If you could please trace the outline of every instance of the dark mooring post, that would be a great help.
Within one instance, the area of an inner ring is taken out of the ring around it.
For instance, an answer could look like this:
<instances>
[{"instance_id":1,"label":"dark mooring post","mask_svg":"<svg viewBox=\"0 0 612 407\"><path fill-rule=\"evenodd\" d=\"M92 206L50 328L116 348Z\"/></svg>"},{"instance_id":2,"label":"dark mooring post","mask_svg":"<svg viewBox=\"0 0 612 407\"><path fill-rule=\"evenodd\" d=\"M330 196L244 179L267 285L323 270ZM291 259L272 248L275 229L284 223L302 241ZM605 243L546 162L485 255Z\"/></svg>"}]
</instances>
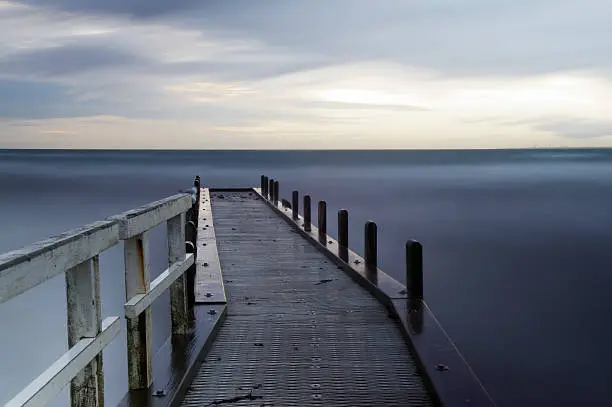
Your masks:
<instances>
[{"instance_id":1,"label":"dark mooring post","mask_svg":"<svg viewBox=\"0 0 612 407\"><path fill-rule=\"evenodd\" d=\"M278 205L279 197L279 181L275 181L274 184L274 198L273 200L276 207Z\"/></svg>"},{"instance_id":2,"label":"dark mooring post","mask_svg":"<svg viewBox=\"0 0 612 407\"><path fill-rule=\"evenodd\" d=\"M308 232L312 231L311 230L311 198L309 195L305 195L303 199L304 201L304 230Z\"/></svg>"},{"instance_id":3,"label":"dark mooring post","mask_svg":"<svg viewBox=\"0 0 612 407\"><path fill-rule=\"evenodd\" d=\"M292 216L294 220L298 220L299 218L299 192L295 189L292 193Z\"/></svg>"},{"instance_id":4,"label":"dark mooring post","mask_svg":"<svg viewBox=\"0 0 612 407\"><path fill-rule=\"evenodd\" d=\"M418 241L410 240L406 242L406 277L408 296L412 299L423 299L423 269L422 246Z\"/></svg>"},{"instance_id":5,"label":"dark mooring post","mask_svg":"<svg viewBox=\"0 0 612 407\"><path fill-rule=\"evenodd\" d=\"M260 186L261 190L261 194L265 197L267 197L267 185L268 187L267 177L264 175L262 175L261 178Z\"/></svg>"},{"instance_id":6,"label":"dark mooring post","mask_svg":"<svg viewBox=\"0 0 612 407\"><path fill-rule=\"evenodd\" d=\"M326 201L319 201L318 208L318 235L320 243L326 244L327 240L326 225Z\"/></svg>"},{"instance_id":7,"label":"dark mooring post","mask_svg":"<svg viewBox=\"0 0 612 407\"><path fill-rule=\"evenodd\" d=\"M364 241L365 245L364 250L364 257L366 268L370 269L373 271L377 271L377 226L375 222L369 221L365 223L365 237Z\"/></svg>"},{"instance_id":8,"label":"dark mooring post","mask_svg":"<svg viewBox=\"0 0 612 407\"><path fill-rule=\"evenodd\" d=\"M341 259L348 262L348 212L345 208L338 211L338 234L339 254Z\"/></svg>"},{"instance_id":9,"label":"dark mooring post","mask_svg":"<svg viewBox=\"0 0 612 407\"><path fill-rule=\"evenodd\" d=\"M268 188L268 199L271 201L273 201L274 188L274 184L275 182L273 178L269 179Z\"/></svg>"}]
</instances>

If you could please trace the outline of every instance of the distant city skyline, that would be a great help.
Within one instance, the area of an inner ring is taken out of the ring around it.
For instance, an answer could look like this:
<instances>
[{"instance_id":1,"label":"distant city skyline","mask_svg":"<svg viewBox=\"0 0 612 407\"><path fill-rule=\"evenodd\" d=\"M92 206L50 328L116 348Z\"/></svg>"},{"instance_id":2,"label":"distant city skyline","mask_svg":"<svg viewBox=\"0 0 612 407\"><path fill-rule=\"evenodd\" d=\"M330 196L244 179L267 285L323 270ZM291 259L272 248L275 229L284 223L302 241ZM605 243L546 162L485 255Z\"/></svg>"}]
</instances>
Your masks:
<instances>
[{"instance_id":1,"label":"distant city skyline","mask_svg":"<svg viewBox=\"0 0 612 407\"><path fill-rule=\"evenodd\" d=\"M312 0L228 0L221 2L138 0L25 0L0 2L0 148L193 149L363 149L513 148L550 147L611 147L612 143L612 57L609 40L612 36L612 3L601 0L534 0L496 1Z\"/></svg>"}]
</instances>

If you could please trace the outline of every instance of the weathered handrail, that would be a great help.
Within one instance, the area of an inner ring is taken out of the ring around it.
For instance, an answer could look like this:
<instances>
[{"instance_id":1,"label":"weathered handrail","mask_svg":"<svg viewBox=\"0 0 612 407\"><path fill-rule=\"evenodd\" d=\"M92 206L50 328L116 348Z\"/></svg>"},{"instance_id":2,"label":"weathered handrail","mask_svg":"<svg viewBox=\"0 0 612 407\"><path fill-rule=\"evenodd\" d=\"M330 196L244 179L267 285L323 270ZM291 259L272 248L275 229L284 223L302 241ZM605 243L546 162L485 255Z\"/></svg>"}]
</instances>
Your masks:
<instances>
[{"instance_id":1,"label":"weathered handrail","mask_svg":"<svg viewBox=\"0 0 612 407\"><path fill-rule=\"evenodd\" d=\"M129 390L148 388L152 382L151 321L150 306L166 290L170 287L172 328L172 334L187 334L192 314L187 293L193 290L193 284L189 285L184 273L195 264L195 253L187 254L186 249L196 236L186 236L186 217L192 222L199 204L200 178L196 177L194 195L178 194L33 244L29 246L0 255L0 304L17 296L61 273L65 273L69 349L48 368L10 400L6 406L40 406L47 403L70 383L71 406L102 406L104 397L102 362L102 350L120 331L119 316L111 316L102 320L99 283L99 254L124 240L126 299L124 306L127 329ZM153 281L149 281L150 272L148 238L149 231L163 222L167 223L169 267Z\"/></svg>"},{"instance_id":2,"label":"weathered handrail","mask_svg":"<svg viewBox=\"0 0 612 407\"><path fill-rule=\"evenodd\" d=\"M92 258L108 248L119 242L118 226L116 222L107 220L93 223L80 228L71 230L52 238L40 241L29 246L0 255L0 304L46 281L51 278Z\"/></svg>"}]
</instances>

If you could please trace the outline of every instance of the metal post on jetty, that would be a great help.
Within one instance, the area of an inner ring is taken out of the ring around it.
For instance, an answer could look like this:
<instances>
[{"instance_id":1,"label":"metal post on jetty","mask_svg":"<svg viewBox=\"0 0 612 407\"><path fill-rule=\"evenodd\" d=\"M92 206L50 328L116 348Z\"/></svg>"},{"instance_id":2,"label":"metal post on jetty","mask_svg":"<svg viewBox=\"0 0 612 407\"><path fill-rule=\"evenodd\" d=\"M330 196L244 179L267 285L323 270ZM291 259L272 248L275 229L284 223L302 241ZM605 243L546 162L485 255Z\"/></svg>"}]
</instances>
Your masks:
<instances>
[{"instance_id":1,"label":"metal post on jetty","mask_svg":"<svg viewBox=\"0 0 612 407\"><path fill-rule=\"evenodd\" d=\"M339 255L342 260L348 261L348 211L345 209L340 209L338 212L338 235Z\"/></svg>"},{"instance_id":2,"label":"metal post on jetty","mask_svg":"<svg viewBox=\"0 0 612 407\"><path fill-rule=\"evenodd\" d=\"M267 198L268 196L267 188L268 186L268 181L266 176L262 174L261 178L261 182L260 186L262 195Z\"/></svg>"},{"instance_id":3,"label":"metal post on jetty","mask_svg":"<svg viewBox=\"0 0 612 407\"><path fill-rule=\"evenodd\" d=\"M274 198L273 200L275 205L278 205L279 197L279 182L280 181L276 180L274 182Z\"/></svg>"},{"instance_id":4,"label":"metal post on jetty","mask_svg":"<svg viewBox=\"0 0 612 407\"><path fill-rule=\"evenodd\" d=\"M319 201L318 208L318 233L319 241L323 244L327 244L327 232L326 228L327 224L326 217L326 201Z\"/></svg>"},{"instance_id":5,"label":"metal post on jetty","mask_svg":"<svg viewBox=\"0 0 612 407\"><path fill-rule=\"evenodd\" d=\"M270 201L274 201L274 188L275 182L273 178L270 178L268 184L268 198Z\"/></svg>"},{"instance_id":6,"label":"metal post on jetty","mask_svg":"<svg viewBox=\"0 0 612 407\"><path fill-rule=\"evenodd\" d=\"M424 296L423 289L423 267L422 246L418 241L410 240L406 242L406 285L409 298L422 300Z\"/></svg>"},{"instance_id":7,"label":"metal post on jetty","mask_svg":"<svg viewBox=\"0 0 612 407\"><path fill-rule=\"evenodd\" d=\"M372 221L368 221L365 225L364 254L365 264L368 269L374 272L378 271L377 270L377 227L376 223Z\"/></svg>"},{"instance_id":8,"label":"metal post on jetty","mask_svg":"<svg viewBox=\"0 0 612 407\"><path fill-rule=\"evenodd\" d=\"M292 217L295 221L299 219L299 192L295 189L292 193Z\"/></svg>"},{"instance_id":9,"label":"metal post on jetty","mask_svg":"<svg viewBox=\"0 0 612 407\"><path fill-rule=\"evenodd\" d=\"M311 198L309 195L305 195L303 199L304 201L304 230L308 232L312 231L311 230Z\"/></svg>"}]
</instances>

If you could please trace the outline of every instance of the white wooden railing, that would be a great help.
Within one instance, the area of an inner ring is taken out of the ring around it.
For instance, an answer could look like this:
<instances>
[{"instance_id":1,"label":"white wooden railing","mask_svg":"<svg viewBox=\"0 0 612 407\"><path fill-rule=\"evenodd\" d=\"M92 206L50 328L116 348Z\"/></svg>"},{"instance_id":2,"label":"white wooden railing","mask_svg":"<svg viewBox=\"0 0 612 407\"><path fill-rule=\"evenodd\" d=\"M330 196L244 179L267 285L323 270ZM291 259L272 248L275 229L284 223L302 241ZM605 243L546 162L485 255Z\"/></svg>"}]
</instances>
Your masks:
<instances>
[{"instance_id":1,"label":"white wooden railing","mask_svg":"<svg viewBox=\"0 0 612 407\"><path fill-rule=\"evenodd\" d=\"M147 388L152 384L151 319L150 306L166 290L170 287L172 328L173 335L187 333L192 312L188 299L188 286L185 272L194 262L195 253L186 254L185 227L189 228L188 234L195 235L194 220L186 221L186 213L194 214L196 223L199 198L199 177L195 177L196 195L179 194L112 217L8 253L0 255L0 304L15 297L61 273L65 273L66 285L68 340L69 350L10 400L6 406L43 406L70 384L71 406L104 406L102 351L120 332L120 317L112 316L102 319L101 312L99 278L99 254L123 240L124 246L126 302L124 306L127 332L128 375L130 390ZM149 231L163 222L167 223L169 267L156 278L150 282Z\"/></svg>"}]
</instances>

